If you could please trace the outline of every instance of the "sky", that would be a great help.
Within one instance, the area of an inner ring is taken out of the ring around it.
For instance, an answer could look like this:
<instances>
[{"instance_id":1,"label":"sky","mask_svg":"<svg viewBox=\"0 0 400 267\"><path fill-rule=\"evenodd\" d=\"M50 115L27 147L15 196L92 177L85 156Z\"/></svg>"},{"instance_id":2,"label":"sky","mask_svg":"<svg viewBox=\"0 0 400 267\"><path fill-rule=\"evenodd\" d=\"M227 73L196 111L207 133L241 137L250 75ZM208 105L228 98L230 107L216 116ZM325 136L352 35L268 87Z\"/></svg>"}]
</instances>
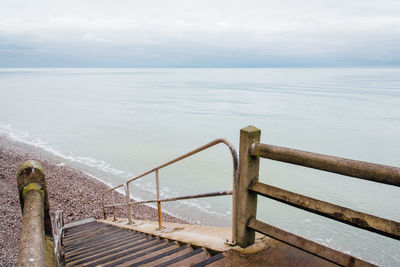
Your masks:
<instances>
[{"instance_id":1,"label":"sky","mask_svg":"<svg viewBox=\"0 0 400 267\"><path fill-rule=\"evenodd\" d=\"M329 66L400 66L400 0L279 0L273 1L259 0L167 0L111 0L0 0L0 67L298 67Z\"/></svg>"}]
</instances>

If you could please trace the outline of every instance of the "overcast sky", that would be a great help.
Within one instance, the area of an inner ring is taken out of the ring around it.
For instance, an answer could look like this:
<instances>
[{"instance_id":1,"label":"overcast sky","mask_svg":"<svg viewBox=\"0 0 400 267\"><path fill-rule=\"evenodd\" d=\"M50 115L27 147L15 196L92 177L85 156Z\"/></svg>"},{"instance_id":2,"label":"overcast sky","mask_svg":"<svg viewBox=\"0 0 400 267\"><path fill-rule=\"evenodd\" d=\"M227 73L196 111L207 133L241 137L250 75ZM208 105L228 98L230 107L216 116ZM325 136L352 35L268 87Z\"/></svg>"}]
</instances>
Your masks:
<instances>
[{"instance_id":1,"label":"overcast sky","mask_svg":"<svg viewBox=\"0 0 400 267\"><path fill-rule=\"evenodd\" d=\"M0 0L0 67L169 67L251 67L298 66L375 66L400 65L400 0L280 0L272 1L196 0L159 0L126 1L120 0L70 0L66 1L48 0Z\"/></svg>"}]
</instances>

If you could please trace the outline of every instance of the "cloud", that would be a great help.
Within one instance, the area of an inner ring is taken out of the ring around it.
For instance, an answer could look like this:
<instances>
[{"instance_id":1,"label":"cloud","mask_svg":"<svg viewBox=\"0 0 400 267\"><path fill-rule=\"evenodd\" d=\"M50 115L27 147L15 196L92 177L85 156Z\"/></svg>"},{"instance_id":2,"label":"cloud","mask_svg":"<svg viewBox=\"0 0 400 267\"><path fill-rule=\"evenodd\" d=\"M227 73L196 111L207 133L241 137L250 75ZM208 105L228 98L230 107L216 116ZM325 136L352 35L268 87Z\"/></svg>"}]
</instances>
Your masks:
<instances>
[{"instance_id":1,"label":"cloud","mask_svg":"<svg viewBox=\"0 0 400 267\"><path fill-rule=\"evenodd\" d=\"M330 1L296 1L292 0L270 1L176 1L124 1L120 0L116 1L51 1L47 0L33 1L14 0L3 3L0 12L0 65L20 64L24 59L31 64L37 64L42 57L44 62L56 64L99 65L104 64L126 66L156 65L169 66L231 66L252 65L256 66L283 65L331 65L400 64L400 2L396 0ZM18 52L23 48L24 53Z\"/></svg>"}]
</instances>

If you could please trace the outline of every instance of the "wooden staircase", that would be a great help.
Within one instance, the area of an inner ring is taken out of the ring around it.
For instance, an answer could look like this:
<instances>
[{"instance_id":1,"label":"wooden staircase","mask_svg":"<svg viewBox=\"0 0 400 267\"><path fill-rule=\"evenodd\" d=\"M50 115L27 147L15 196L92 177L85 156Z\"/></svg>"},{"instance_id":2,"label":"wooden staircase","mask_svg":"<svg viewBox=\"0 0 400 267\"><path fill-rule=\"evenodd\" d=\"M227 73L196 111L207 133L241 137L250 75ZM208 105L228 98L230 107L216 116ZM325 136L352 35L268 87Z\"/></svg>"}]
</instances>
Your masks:
<instances>
[{"instance_id":1,"label":"wooden staircase","mask_svg":"<svg viewBox=\"0 0 400 267\"><path fill-rule=\"evenodd\" d=\"M204 248L197 248L187 244L180 244L177 242L130 230L124 229L95 221L93 221L65 229L64 242L65 257L64 262L65 266L100 266L104 267L115 266L195 266L197 267L204 266L224 258L223 253L211 253Z\"/></svg>"}]
</instances>

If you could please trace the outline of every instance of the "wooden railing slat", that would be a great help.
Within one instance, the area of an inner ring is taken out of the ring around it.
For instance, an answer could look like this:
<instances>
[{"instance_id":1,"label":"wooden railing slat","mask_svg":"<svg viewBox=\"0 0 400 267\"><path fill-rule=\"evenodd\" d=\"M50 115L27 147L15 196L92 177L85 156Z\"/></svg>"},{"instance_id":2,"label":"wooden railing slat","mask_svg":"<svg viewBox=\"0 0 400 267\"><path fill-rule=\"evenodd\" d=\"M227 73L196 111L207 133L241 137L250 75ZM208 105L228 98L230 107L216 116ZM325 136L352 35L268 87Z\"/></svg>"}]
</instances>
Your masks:
<instances>
[{"instance_id":1,"label":"wooden railing slat","mask_svg":"<svg viewBox=\"0 0 400 267\"><path fill-rule=\"evenodd\" d=\"M327 202L312 198L259 182L256 182L248 188L250 190L264 196L295 207L314 213L360 228L370 231L398 240L400 240L400 223L354 210Z\"/></svg>"}]
</instances>

